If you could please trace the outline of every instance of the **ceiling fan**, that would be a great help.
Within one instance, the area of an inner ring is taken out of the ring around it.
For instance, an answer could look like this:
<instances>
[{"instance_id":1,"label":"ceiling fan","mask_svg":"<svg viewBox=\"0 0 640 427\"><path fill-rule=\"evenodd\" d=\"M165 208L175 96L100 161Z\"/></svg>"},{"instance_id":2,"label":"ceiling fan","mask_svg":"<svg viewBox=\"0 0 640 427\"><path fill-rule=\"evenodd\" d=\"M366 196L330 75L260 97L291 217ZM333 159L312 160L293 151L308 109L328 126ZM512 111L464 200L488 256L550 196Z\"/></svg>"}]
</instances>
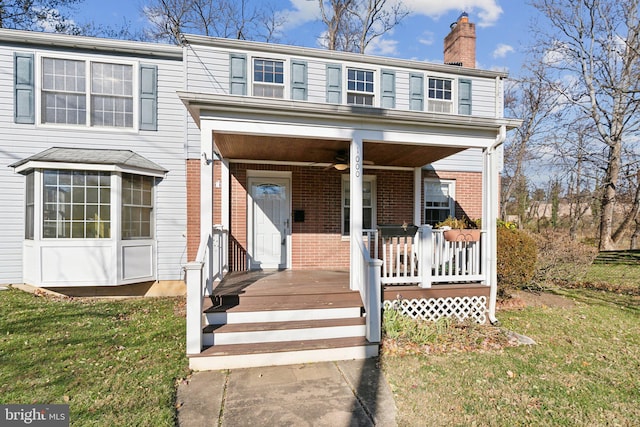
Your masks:
<instances>
[{"instance_id":1,"label":"ceiling fan","mask_svg":"<svg viewBox=\"0 0 640 427\"><path fill-rule=\"evenodd\" d=\"M324 169L325 171L334 168L337 170L342 171L349 169L349 152L346 150L339 150L335 155L333 163L328 166ZM363 160L363 165L372 165L375 163L372 161Z\"/></svg>"}]
</instances>

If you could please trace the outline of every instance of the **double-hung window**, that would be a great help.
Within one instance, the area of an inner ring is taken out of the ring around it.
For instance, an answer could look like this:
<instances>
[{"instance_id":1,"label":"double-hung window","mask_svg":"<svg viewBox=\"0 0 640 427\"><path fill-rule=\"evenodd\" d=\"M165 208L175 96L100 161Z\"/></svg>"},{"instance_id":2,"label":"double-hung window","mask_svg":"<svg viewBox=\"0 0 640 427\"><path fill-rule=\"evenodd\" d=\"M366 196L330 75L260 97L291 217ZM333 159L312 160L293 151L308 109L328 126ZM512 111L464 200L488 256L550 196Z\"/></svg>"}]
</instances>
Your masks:
<instances>
[{"instance_id":1,"label":"double-hung window","mask_svg":"<svg viewBox=\"0 0 640 427\"><path fill-rule=\"evenodd\" d=\"M86 124L87 101L86 96L86 63L82 61L47 58L43 58L42 86L42 123L50 123L80 125Z\"/></svg>"},{"instance_id":2,"label":"double-hung window","mask_svg":"<svg viewBox=\"0 0 640 427\"><path fill-rule=\"evenodd\" d=\"M455 207L455 181L451 180L425 179L424 184L424 222L433 226L450 216L454 217Z\"/></svg>"},{"instance_id":3,"label":"double-hung window","mask_svg":"<svg viewBox=\"0 0 640 427\"><path fill-rule=\"evenodd\" d=\"M255 58L253 61L253 92L254 96L274 98L284 98L284 61Z\"/></svg>"},{"instance_id":4,"label":"double-hung window","mask_svg":"<svg viewBox=\"0 0 640 427\"><path fill-rule=\"evenodd\" d=\"M41 122L49 124L84 125L103 127L134 128L133 65L105 63L55 58L43 58L42 67Z\"/></svg>"},{"instance_id":5,"label":"double-hung window","mask_svg":"<svg viewBox=\"0 0 640 427\"><path fill-rule=\"evenodd\" d=\"M353 105L360 105L373 106L374 102L374 71L351 68L347 68L347 103Z\"/></svg>"},{"instance_id":6,"label":"double-hung window","mask_svg":"<svg viewBox=\"0 0 640 427\"><path fill-rule=\"evenodd\" d=\"M441 78L430 77L428 80L428 111L440 113L451 113L453 110L453 101L452 80Z\"/></svg>"},{"instance_id":7,"label":"double-hung window","mask_svg":"<svg viewBox=\"0 0 640 427\"><path fill-rule=\"evenodd\" d=\"M371 229L376 226L376 199L375 176L363 176L363 196L363 209L362 216L364 230ZM349 175L344 175L342 183L342 204L343 218L342 235L348 235L350 231L350 186Z\"/></svg>"},{"instance_id":8,"label":"double-hung window","mask_svg":"<svg viewBox=\"0 0 640 427\"><path fill-rule=\"evenodd\" d=\"M152 229L151 225L153 204L152 196L153 182L154 178L149 176L135 175L126 173L122 175L122 239L152 238Z\"/></svg>"},{"instance_id":9,"label":"double-hung window","mask_svg":"<svg viewBox=\"0 0 640 427\"><path fill-rule=\"evenodd\" d=\"M91 63L91 126L122 127L133 128L133 67L129 65L102 63Z\"/></svg>"}]
</instances>

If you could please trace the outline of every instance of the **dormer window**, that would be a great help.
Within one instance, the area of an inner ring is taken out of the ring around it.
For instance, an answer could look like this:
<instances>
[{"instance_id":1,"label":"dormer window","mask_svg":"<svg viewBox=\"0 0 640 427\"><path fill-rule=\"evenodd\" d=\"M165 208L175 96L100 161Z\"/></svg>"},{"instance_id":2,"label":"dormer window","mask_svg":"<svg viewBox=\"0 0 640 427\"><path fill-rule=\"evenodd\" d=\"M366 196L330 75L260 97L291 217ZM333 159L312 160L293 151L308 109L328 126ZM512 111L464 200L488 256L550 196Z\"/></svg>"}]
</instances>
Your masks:
<instances>
[{"instance_id":1,"label":"dormer window","mask_svg":"<svg viewBox=\"0 0 640 427\"><path fill-rule=\"evenodd\" d=\"M347 103L353 105L360 105L373 106L374 102L374 72L369 70L356 69L352 68L347 68Z\"/></svg>"},{"instance_id":2,"label":"dormer window","mask_svg":"<svg viewBox=\"0 0 640 427\"><path fill-rule=\"evenodd\" d=\"M452 113L453 109L452 80L440 78L428 78L428 112L445 113Z\"/></svg>"},{"instance_id":3,"label":"dormer window","mask_svg":"<svg viewBox=\"0 0 640 427\"><path fill-rule=\"evenodd\" d=\"M253 64L253 92L254 96L274 98L284 98L284 61L255 58Z\"/></svg>"}]
</instances>

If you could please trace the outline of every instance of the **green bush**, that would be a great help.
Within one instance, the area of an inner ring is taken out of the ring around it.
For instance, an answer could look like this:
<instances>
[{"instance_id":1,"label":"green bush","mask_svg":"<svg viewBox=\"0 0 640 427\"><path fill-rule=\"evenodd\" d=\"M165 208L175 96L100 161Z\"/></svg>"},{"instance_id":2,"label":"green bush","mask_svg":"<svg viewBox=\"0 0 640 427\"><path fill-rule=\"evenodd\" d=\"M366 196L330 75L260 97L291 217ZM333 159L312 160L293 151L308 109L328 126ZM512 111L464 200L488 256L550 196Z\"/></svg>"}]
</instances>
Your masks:
<instances>
[{"instance_id":1,"label":"green bush","mask_svg":"<svg viewBox=\"0 0 640 427\"><path fill-rule=\"evenodd\" d=\"M503 226L499 226L497 230L497 265L498 293L500 297L505 297L509 295L512 290L525 287L530 284L535 272L537 256L537 246L535 240L524 231Z\"/></svg>"}]
</instances>

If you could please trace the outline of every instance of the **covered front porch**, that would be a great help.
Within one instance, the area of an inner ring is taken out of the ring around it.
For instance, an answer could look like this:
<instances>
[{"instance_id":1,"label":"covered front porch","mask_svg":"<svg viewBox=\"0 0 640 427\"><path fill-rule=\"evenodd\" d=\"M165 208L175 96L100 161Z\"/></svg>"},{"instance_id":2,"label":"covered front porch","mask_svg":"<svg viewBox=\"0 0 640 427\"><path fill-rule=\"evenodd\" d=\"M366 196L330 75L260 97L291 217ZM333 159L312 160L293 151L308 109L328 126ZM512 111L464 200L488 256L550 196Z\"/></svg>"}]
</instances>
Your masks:
<instances>
[{"instance_id":1,"label":"covered front porch","mask_svg":"<svg viewBox=\"0 0 640 427\"><path fill-rule=\"evenodd\" d=\"M341 268L351 297L358 296L358 313L363 322L364 354L342 353L356 357L370 357L372 346L380 341L383 286L402 286L402 290L386 292L395 296L393 304L406 304L406 296L417 290L454 291L459 295L416 297L410 300L426 299L442 306L446 298L467 298L460 304L469 306L469 298L482 315L477 321L494 320L496 287L495 256L499 155L495 149L503 142L508 120L467 117L463 120L445 115L391 111L369 108L255 99L246 104L242 98L182 93L181 97L200 126L202 157L200 172L200 245L196 260L187 266L187 352L192 355L204 354L203 328L207 326L202 304L216 294L231 272L275 269L286 270L291 274L310 269L325 271ZM423 166L467 149L476 149L482 155L481 212L483 226L480 240L451 242L423 221ZM303 233L296 227L314 212L297 209L291 199L303 193L313 197L341 182L343 189L335 201L338 215L320 214L323 224L338 224L337 229L315 233ZM358 213L366 211L366 176L372 176L390 186L388 198L377 203L385 209L385 218L369 219ZM378 225L388 218L406 231L388 236ZM256 248L264 230L270 231L272 244ZM261 249L274 248L275 257L266 262ZM392 174L402 174L403 185L394 184ZM303 290L301 286L288 288L294 295ZM439 311L452 313L459 309L454 306Z\"/></svg>"}]
</instances>

